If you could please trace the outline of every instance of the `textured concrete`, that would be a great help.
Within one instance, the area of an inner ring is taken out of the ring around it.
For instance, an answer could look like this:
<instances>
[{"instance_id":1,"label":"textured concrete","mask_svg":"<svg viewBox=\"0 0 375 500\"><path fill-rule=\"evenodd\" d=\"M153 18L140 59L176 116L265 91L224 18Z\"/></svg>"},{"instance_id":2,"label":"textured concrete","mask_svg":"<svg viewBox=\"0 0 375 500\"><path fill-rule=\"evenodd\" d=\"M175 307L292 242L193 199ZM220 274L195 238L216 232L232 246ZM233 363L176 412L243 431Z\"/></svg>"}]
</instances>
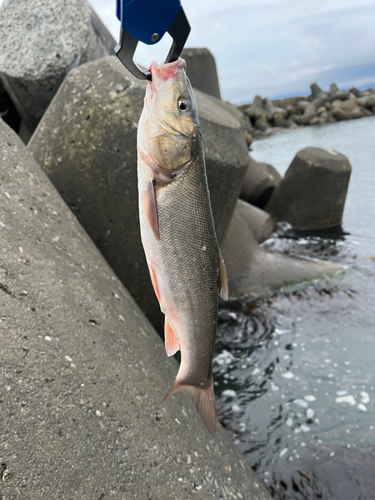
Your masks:
<instances>
[{"instance_id":1,"label":"textured concrete","mask_svg":"<svg viewBox=\"0 0 375 500\"><path fill-rule=\"evenodd\" d=\"M272 216L266 212L240 199L237 202L235 211L239 214L248 227L252 233L255 239L258 243L262 243L264 241L269 237L276 225L276 222Z\"/></svg>"},{"instance_id":2,"label":"textured concrete","mask_svg":"<svg viewBox=\"0 0 375 500\"><path fill-rule=\"evenodd\" d=\"M298 152L288 169L284 178L276 188L265 208L277 221L287 221L295 228L305 230L314 230L330 228L341 224L352 167L347 157L335 151L328 151L318 148L309 147Z\"/></svg>"},{"instance_id":3,"label":"textured concrete","mask_svg":"<svg viewBox=\"0 0 375 500\"><path fill-rule=\"evenodd\" d=\"M29 144L29 149L55 185L104 256L159 332L163 330L163 317L152 288L140 238L138 212L136 135L139 117L142 109L146 82L142 82L131 77L116 57L109 57L74 69L64 82ZM233 213L249 160L242 126L237 117L220 101L199 91L195 91L205 149L207 172L216 229L219 241L223 241Z\"/></svg>"},{"instance_id":4,"label":"textured concrete","mask_svg":"<svg viewBox=\"0 0 375 500\"><path fill-rule=\"evenodd\" d=\"M4 85L27 128L33 131L44 113L64 78L71 68L112 53L116 42L86 0L67 0L62 3L54 0L4 0L0 9L0 76Z\"/></svg>"},{"instance_id":5,"label":"textured concrete","mask_svg":"<svg viewBox=\"0 0 375 500\"><path fill-rule=\"evenodd\" d=\"M121 284L40 168L26 152L20 139L0 120L1 185L0 226L1 253L0 258L0 346L0 495L3 500L74 499L85 500L120 499L185 500L189 498L268 500L269 496L220 426L214 440L206 431L190 400L181 393L162 404L163 398L172 385L177 369L176 361L166 356L160 339L127 291Z\"/></svg>"},{"instance_id":6,"label":"textured concrete","mask_svg":"<svg viewBox=\"0 0 375 500\"><path fill-rule=\"evenodd\" d=\"M191 82L193 87L220 100L221 98L220 88L216 63L214 56L208 48L186 48L181 52L181 57L186 60L187 66L187 74Z\"/></svg>"},{"instance_id":7,"label":"textured concrete","mask_svg":"<svg viewBox=\"0 0 375 500\"><path fill-rule=\"evenodd\" d=\"M342 266L331 263L310 259L303 259L265 250L259 245L239 212L235 211L222 250L228 275L229 293L231 299L254 295L262 294L272 289L276 289L288 284L332 276L343 270Z\"/></svg>"},{"instance_id":8,"label":"textured concrete","mask_svg":"<svg viewBox=\"0 0 375 500\"><path fill-rule=\"evenodd\" d=\"M263 162L258 162L250 156L250 162L242 186L240 195L241 199L258 207L263 208L270 198L274 190L281 180L283 178L276 169L270 164Z\"/></svg>"}]
</instances>

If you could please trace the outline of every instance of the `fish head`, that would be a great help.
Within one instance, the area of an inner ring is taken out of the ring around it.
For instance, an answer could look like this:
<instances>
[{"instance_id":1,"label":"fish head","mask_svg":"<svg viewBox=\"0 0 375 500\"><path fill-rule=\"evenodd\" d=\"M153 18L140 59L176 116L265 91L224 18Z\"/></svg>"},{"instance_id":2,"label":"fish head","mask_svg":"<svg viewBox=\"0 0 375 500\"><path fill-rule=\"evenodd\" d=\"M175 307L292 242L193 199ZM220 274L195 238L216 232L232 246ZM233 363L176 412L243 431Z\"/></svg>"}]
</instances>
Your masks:
<instances>
[{"instance_id":1,"label":"fish head","mask_svg":"<svg viewBox=\"0 0 375 500\"><path fill-rule=\"evenodd\" d=\"M143 147L154 165L154 169L168 174L179 171L185 166L194 160L198 152L199 136L199 123L197 109L191 85L185 70L186 64L184 60L180 59L174 62L165 64L152 63L150 68L151 78L146 91L144 111L147 117L140 126L144 126L144 136Z\"/></svg>"}]
</instances>

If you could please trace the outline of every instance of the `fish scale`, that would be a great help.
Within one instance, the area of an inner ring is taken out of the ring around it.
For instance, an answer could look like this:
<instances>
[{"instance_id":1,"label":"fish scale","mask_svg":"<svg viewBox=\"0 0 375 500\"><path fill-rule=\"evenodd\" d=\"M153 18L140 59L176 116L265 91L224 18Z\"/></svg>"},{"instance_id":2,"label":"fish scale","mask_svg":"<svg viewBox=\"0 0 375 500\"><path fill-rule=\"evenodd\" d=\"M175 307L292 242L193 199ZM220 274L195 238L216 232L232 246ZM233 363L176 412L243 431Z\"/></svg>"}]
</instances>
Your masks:
<instances>
[{"instance_id":1,"label":"fish scale","mask_svg":"<svg viewBox=\"0 0 375 500\"><path fill-rule=\"evenodd\" d=\"M216 330L218 297L217 292L218 269L217 264L219 250L214 227L203 158L200 154L194 163L179 180L156 188L156 196L159 219L160 239L157 244L161 265L161 272L171 293L171 299L183 318L184 332L187 342L186 361L189 367L190 378L196 383L206 381L211 372L211 363L206 362L212 359ZM206 334L201 336L201 331Z\"/></svg>"}]
</instances>

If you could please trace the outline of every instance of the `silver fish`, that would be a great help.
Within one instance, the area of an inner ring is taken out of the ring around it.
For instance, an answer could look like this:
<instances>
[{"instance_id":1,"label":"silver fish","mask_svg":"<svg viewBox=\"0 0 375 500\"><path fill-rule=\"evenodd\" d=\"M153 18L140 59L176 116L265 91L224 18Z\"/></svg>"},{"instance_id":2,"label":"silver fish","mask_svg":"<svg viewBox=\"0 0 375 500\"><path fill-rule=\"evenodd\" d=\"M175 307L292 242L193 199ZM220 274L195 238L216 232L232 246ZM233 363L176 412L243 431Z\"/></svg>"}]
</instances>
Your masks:
<instances>
[{"instance_id":1,"label":"silver fish","mask_svg":"<svg viewBox=\"0 0 375 500\"><path fill-rule=\"evenodd\" d=\"M138 180L141 235L153 286L165 318L165 344L167 355L171 356L181 350L181 364L173 387L166 397L184 389L191 395L205 425L211 434L215 435L216 421L212 371L212 361L217 323L218 291L225 300L229 297L225 265L217 242L209 196L203 148L196 105L191 86L185 71L185 61L179 58L176 62L159 65L153 62L150 68L152 79L148 84L144 105L138 128Z\"/></svg>"}]
</instances>

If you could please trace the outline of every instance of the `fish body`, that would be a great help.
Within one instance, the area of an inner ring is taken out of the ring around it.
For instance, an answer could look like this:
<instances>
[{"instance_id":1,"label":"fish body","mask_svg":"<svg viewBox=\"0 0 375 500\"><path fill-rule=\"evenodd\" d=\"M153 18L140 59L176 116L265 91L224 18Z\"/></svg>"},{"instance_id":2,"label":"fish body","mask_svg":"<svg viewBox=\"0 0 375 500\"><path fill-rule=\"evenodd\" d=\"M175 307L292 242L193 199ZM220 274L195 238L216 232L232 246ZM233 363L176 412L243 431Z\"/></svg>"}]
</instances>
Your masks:
<instances>
[{"instance_id":1,"label":"fish body","mask_svg":"<svg viewBox=\"0 0 375 500\"><path fill-rule=\"evenodd\" d=\"M205 165L204 153L196 106L191 86L185 71L185 62L180 59L172 63L158 65L154 62L150 68L152 79L147 88L144 107L138 129L138 180L141 235L152 282L162 311L165 315L165 344L168 357L181 350L181 362L174 386L167 397L180 390L184 390L190 393L207 429L214 435L216 426L212 371L211 367L217 324L218 289L226 299L228 293L225 267L217 241L210 202Z\"/></svg>"}]
</instances>

